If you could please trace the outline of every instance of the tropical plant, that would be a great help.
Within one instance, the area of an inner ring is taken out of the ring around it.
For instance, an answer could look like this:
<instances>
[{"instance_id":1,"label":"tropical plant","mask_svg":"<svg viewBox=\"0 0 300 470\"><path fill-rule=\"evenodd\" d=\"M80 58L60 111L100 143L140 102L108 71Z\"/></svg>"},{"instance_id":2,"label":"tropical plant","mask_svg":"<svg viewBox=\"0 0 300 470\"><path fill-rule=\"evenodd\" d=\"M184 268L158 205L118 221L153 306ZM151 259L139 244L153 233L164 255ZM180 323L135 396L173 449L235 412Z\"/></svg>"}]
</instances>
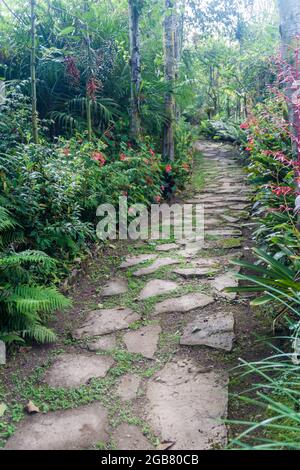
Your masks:
<instances>
[{"instance_id":1,"label":"tropical plant","mask_svg":"<svg viewBox=\"0 0 300 470\"><path fill-rule=\"evenodd\" d=\"M252 264L242 260L232 262L246 269L252 274L237 274L237 278L243 281L249 282L250 284L241 286L237 288L228 288L228 292L264 294L251 301L253 306L259 306L274 302L278 305L279 309L274 310L277 311L274 323L280 318L284 317L288 312L294 319L294 321L299 321L300 311L300 258L287 248L283 246L282 249L285 254L287 259L291 262L291 266L287 266L262 250L258 249L253 250L259 261L257 264Z\"/></svg>"},{"instance_id":2,"label":"tropical plant","mask_svg":"<svg viewBox=\"0 0 300 470\"><path fill-rule=\"evenodd\" d=\"M19 342L27 338L42 343L55 341L56 336L51 330L44 326L45 321L53 311L64 308L70 305L69 301L53 287L46 287L38 283L38 279L55 267L55 261L42 252L36 251L20 251L16 249L21 240L14 240L13 232L17 224L10 214L4 207L0 205L0 313L0 339L8 343Z\"/></svg>"},{"instance_id":3,"label":"tropical plant","mask_svg":"<svg viewBox=\"0 0 300 470\"><path fill-rule=\"evenodd\" d=\"M245 429L230 441L229 449L260 451L269 450L300 450L299 383L300 364L299 357L299 340L297 340L297 347L293 353L287 353L273 346L274 354L261 361L250 363L244 362L238 372L240 379L247 379L255 383L250 389L235 398L245 404L256 408L263 417L252 420L238 420L234 424ZM295 338L285 338L294 344Z\"/></svg>"}]
</instances>

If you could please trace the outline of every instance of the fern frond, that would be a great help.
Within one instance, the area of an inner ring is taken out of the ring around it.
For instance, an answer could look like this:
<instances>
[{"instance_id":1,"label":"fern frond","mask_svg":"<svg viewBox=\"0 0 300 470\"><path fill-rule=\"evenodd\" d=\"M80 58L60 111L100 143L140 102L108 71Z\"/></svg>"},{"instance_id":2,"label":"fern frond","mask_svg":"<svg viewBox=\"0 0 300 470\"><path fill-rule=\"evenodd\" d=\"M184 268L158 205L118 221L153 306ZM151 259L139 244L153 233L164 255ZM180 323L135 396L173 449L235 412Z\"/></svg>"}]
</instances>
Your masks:
<instances>
[{"instance_id":1,"label":"fern frond","mask_svg":"<svg viewBox=\"0 0 300 470\"><path fill-rule=\"evenodd\" d=\"M39 312L47 313L47 314L59 309L63 309L69 307L71 304L69 300L60 293L59 293L57 289L49 287L35 286L24 285L14 288L8 298L4 301L10 312L16 311L21 315L33 315Z\"/></svg>"},{"instance_id":2,"label":"fern frond","mask_svg":"<svg viewBox=\"0 0 300 470\"><path fill-rule=\"evenodd\" d=\"M12 218L9 213L4 207L0 206L0 232L1 232L12 229L14 228L16 224L14 220Z\"/></svg>"},{"instance_id":3,"label":"fern frond","mask_svg":"<svg viewBox=\"0 0 300 470\"><path fill-rule=\"evenodd\" d=\"M57 338L57 335L50 329L46 327L39 324L36 324L31 327L28 328L22 332L22 336L25 338L29 338L34 340L37 342L42 344L55 342Z\"/></svg>"},{"instance_id":4,"label":"fern frond","mask_svg":"<svg viewBox=\"0 0 300 470\"><path fill-rule=\"evenodd\" d=\"M55 260L44 253L39 251L34 251L29 250L19 253L9 254L5 256L0 258L0 269L4 269L19 266L24 263L41 264L46 268L52 268L56 264Z\"/></svg>"}]
</instances>

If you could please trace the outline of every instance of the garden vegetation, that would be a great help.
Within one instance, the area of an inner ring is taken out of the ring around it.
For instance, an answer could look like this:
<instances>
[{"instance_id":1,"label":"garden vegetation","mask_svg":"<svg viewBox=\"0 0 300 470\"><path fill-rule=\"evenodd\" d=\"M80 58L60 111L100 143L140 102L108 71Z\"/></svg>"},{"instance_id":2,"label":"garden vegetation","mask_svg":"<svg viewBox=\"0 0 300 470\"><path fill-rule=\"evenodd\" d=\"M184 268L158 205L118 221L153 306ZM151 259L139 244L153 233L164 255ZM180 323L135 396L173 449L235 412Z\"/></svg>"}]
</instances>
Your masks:
<instances>
[{"instance_id":1,"label":"garden vegetation","mask_svg":"<svg viewBox=\"0 0 300 470\"><path fill-rule=\"evenodd\" d=\"M70 302L60 291L60 286L78 258L83 257L96 244L95 228L97 207L105 202L117 205L120 196L127 196L129 203L155 204L183 189L191 176L193 165L193 144L199 137L230 141L238 145L251 183L255 188L254 217L257 224L255 234L255 262L235 261L244 269L238 276L243 282L237 291L253 295L252 306L268 313L275 332L284 328L284 350L274 347L274 355L253 364L242 363L241 376L254 374L261 378L243 399L263 409L262 422L241 422L246 431L231 441L231 447L246 449L299 449L300 293L300 243L298 214L300 210L300 108L296 85L300 79L300 5L294 0L265 1L189 0L27 0L0 0L0 79L5 85L5 94L0 101L0 339L10 345L30 341L43 343L55 341L55 333L47 327L54 311L69 307Z\"/></svg>"}]
</instances>

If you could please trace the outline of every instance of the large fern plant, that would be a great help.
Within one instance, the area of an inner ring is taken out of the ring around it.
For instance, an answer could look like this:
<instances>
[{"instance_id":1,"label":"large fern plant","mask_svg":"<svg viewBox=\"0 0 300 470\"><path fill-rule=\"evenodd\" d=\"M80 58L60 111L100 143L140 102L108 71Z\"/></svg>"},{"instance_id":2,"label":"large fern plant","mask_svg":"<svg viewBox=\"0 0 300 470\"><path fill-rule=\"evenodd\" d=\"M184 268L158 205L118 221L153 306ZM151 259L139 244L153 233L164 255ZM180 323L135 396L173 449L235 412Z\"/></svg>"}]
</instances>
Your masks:
<instances>
[{"instance_id":1,"label":"large fern plant","mask_svg":"<svg viewBox=\"0 0 300 470\"><path fill-rule=\"evenodd\" d=\"M39 285L38 279L41 274L53 269L55 261L44 253L35 251L26 251L20 252L16 251L17 242L13 232L17 229L17 224L6 209L0 205L0 339L8 343L16 341L24 341L27 337L41 343L51 342L55 340L55 334L43 324L50 314L54 311L69 306L69 301L54 288Z\"/></svg>"}]
</instances>

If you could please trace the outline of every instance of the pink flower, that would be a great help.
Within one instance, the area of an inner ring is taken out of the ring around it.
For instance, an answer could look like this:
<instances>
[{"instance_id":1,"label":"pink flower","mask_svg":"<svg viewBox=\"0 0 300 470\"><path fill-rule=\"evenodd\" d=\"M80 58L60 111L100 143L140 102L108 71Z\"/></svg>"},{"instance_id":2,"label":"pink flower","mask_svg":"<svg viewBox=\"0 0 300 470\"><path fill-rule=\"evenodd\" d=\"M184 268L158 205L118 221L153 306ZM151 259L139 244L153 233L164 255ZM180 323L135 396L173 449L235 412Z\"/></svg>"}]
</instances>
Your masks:
<instances>
[{"instance_id":1,"label":"pink flower","mask_svg":"<svg viewBox=\"0 0 300 470\"><path fill-rule=\"evenodd\" d=\"M123 153L121 153L120 156L120 161L126 161L127 160L127 156Z\"/></svg>"},{"instance_id":2,"label":"pink flower","mask_svg":"<svg viewBox=\"0 0 300 470\"><path fill-rule=\"evenodd\" d=\"M149 152L153 158L155 155L155 151L154 153L153 149L150 148Z\"/></svg>"},{"instance_id":3,"label":"pink flower","mask_svg":"<svg viewBox=\"0 0 300 470\"><path fill-rule=\"evenodd\" d=\"M92 160L93 160L98 162L100 166L104 166L106 162L106 159L103 153L96 151L92 153Z\"/></svg>"},{"instance_id":4,"label":"pink flower","mask_svg":"<svg viewBox=\"0 0 300 470\"><path fill-rule=\"evenodd\" d=\"M161 196L160 197L159 195L155 197L155 201L158 203L160 203L162 199Z\"/></svg>"},{"instance_id":5,"label":"pink flower","mask_svg":"<svg viewBox=\"0 0 300 470\"><path fill-rule=\"evenodd\" d=\"M277 187L272 189L272 193L279 197L282 196L286 196L291 193L294 192L294 189L290 187Z\"/></svg>"},{"instance_id":6,"label":"pink flower","mask_svg":"<svg viewBox=\"0 0 300 470\"><path fill-rule=\"evenodd\" d=\"M166 173L171 173L172 171L172 166L171 165L167 165L165 169Z\"/></svg>"},{"instance_id":7,"label":"pink flower","mask_svg":"<svg viewBox=\"0 0 300 470\"><path fill-rule=\"evenodd\" d=\"M240 126L241 129L244 130L249 129L249 124L245 122L246 123L242 123Z\"/></svg>"}]
</instances>

